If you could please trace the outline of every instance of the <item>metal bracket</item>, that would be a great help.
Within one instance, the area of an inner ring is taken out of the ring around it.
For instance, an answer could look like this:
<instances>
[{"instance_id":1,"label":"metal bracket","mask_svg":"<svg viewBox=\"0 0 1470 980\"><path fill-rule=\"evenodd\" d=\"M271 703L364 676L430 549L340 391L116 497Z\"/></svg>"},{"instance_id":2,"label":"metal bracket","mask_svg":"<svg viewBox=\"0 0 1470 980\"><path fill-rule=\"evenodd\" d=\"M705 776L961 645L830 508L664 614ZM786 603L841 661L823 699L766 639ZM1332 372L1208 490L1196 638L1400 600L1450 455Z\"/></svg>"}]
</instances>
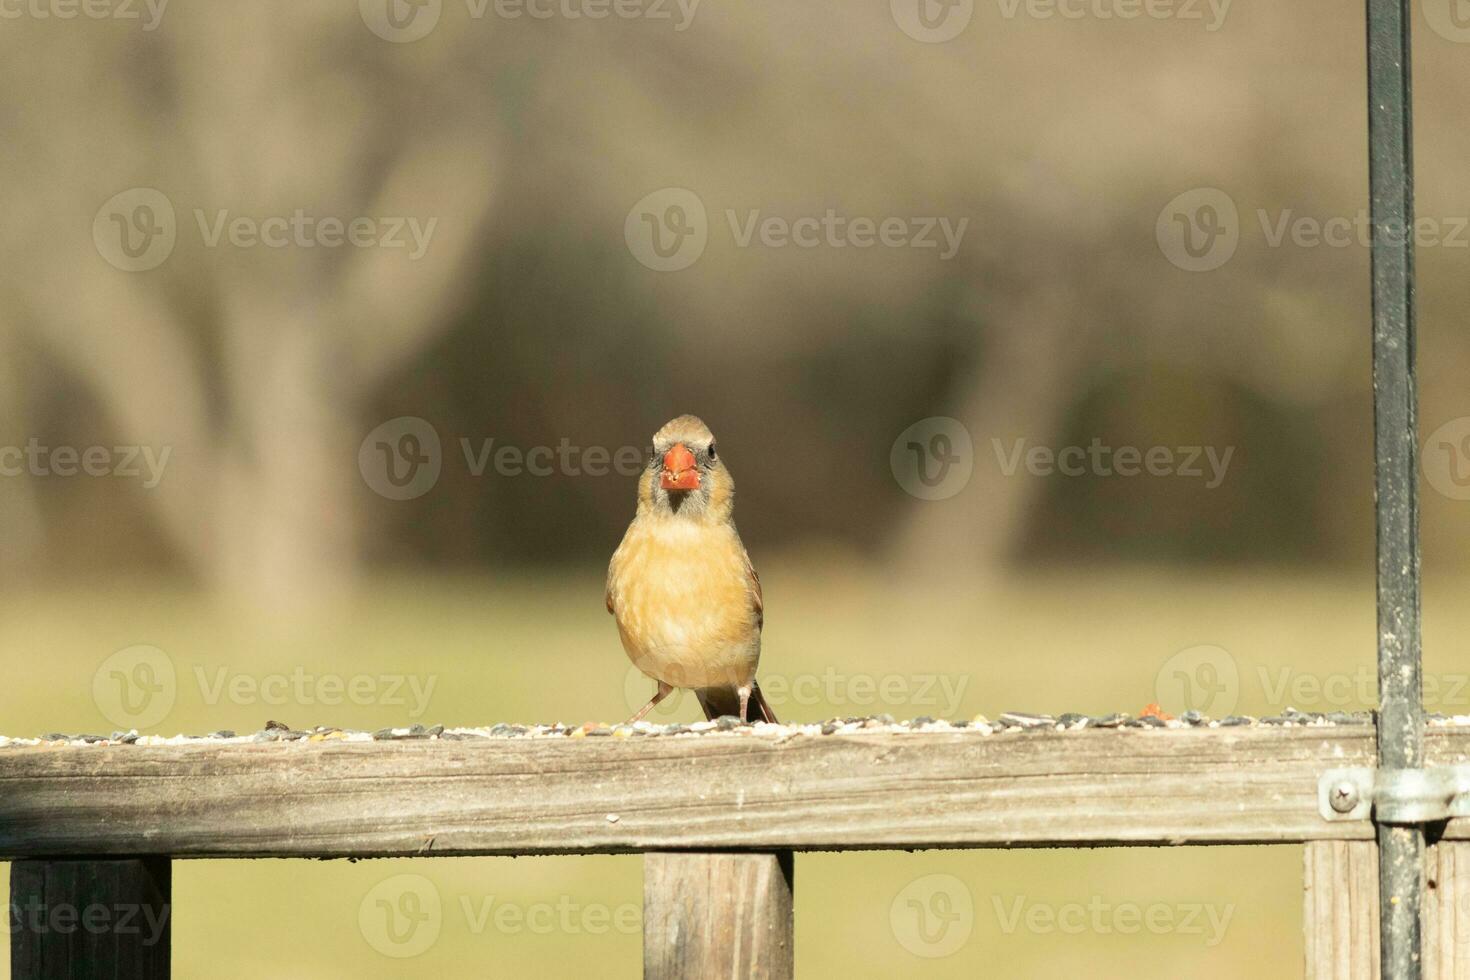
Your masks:
<instances>
[{"instance_id":1,"label":"metal bracket","mask_svg":"<svg viewBox=\"0 0 1470 980\"><path fill-rule=\"evenodd\" d=\"M1324 819L1335 822L1375 818L1379 823L1395 825L1416 825L1445 820L1454 817L1470 817L1470 764L1419 769L1346 768L1329 770L1320 777L1318 787L1319 811Z\"/></svg>"}]
</instances>

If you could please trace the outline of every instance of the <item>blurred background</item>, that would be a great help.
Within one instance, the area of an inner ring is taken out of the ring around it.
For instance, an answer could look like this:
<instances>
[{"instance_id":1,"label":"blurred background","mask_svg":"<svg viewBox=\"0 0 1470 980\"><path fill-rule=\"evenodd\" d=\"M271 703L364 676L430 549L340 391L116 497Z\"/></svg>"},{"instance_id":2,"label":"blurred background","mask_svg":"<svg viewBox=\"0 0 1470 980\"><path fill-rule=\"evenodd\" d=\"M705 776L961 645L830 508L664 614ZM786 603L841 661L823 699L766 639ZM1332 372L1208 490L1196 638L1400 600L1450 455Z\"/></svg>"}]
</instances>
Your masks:
<instances>
[{"instance_id":1,"label":"blurred background","mask_svg":"<svg viewBox=\"0 0 1470 980\"><path fill-rule=\"evenodd\" d=\"M300 0L291 6L18 0L0 12L0 654L11 669L0 695L3 734L255 731L274 718L296 727L622 720L653 691L628 665L602 603L605 564L634 510L634 477L654 429L684 411L707 420L738 483L738 523L766 588L763 684L783 721L872 714L961 718L1009 710L1250 712L1361 710L1374 704L1373 531L1363 14L1337 3L913 0L734 4L713 0ZM1298 848L807 855L798 858L798 971L807 976L1032 976L1058 969L1101 977L1296 975L1302 966ZM175 971L186 977L637 976L641 862L631 857L335 862L176 863ZM1460 96L1470 78L1470 28L1454 0L1415 6L1426 695L1431 710L1470 714L1463 591L1470 548L1470 338L1460 316L1470 297L1470 143ZM432 940L403 948L367 922L373 894L426 882L441 902ZM931 935L904 916L914 892L955 902L954 929ZM657 713L662 722L700 717L691 697Z\"/></svg>"}]
</instances>

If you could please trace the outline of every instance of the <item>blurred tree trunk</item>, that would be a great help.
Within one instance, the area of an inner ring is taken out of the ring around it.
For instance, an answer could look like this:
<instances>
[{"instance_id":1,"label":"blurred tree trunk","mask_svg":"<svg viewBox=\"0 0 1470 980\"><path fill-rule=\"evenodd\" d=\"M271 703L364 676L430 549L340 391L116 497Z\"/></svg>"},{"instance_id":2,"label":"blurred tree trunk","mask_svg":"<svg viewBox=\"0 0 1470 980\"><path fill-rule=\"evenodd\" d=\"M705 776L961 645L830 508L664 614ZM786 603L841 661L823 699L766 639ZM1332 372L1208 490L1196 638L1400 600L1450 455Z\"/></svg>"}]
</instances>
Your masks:
<instances>
[{"instance_id":1,"label":"blurred tree trunk","mask_svg":"<svg viewBox=\"0 0 1470 980\"><path fill-rule=\"evenodd\" d=\"M1027 445L1053 445L1077 393L1091 330L1081 321L1074 294L1065 284L1052 282L992 310L981 369L960 395L957 418L967 427L974 445L974 468L969 484L956 496L940 501L914 501L895 541L895 555L905 575L922 577L961 575L995 576L1015 557L1035 501L1044 487L1044 481L1027 473L1023 464L1010 475L1005 474L998 453L1009 452L1019 438Z\"/></svg>"},{"instance_id":2,"label":"blurred tree trunk","mask_svg":"<svg viewBox=\"0 0 1470 980\"><path fill-rule=\"evenodd\" d=\"M0 543L0 579L11 581L31 565L44 543L43 525L34 482L22 474L18 476L0 476ZM21 369L18 332L8 317L0 315L0 446L23 447L31 432Z\"/></svg>"}]
</instances>

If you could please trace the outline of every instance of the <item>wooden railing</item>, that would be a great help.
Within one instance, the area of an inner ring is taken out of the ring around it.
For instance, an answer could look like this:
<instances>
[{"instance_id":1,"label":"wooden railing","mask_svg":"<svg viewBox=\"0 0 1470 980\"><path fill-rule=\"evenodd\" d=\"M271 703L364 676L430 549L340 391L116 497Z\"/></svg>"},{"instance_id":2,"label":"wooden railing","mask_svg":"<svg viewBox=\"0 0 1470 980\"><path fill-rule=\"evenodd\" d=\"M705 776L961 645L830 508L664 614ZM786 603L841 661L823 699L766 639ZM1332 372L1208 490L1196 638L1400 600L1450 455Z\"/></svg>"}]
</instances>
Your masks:
<instances>
[{"instance_id":1,"label":"wooden railing","mask_svg":"<svg viewBox=\"0 0 1470 980\"><path fill-rule=\"evenodd\" d=\"M12 909L128 903L156 911L169 908L169 859L643 853L645 857L645 977L792 976L792 851L1110 845L1305 844L1306 974L1316 979L1376 976L1378 887L1372 822L1326 820L1319 810L1318 783L1325 770L1375 764L1375 729L1365 724L1062 730L880 730L818 736L772 726L682 736L469 738L461 740L244 742L204 739L169 745L45 745L0 747L0 857L12 860ZM168 932L115 935L27 928L24 918L11 936L14 977L75 976L56 964L110 963L116 976L166 976ZM1461 894L1449 867L1469 867L1470 819L1453 819L1437 828L1425 917L1428 977L1470 976L1470 935L1452 941ZM1426 736L1427 765L1470 762L1470 729L1430 726Z\"/></svg>"}]
</instances>

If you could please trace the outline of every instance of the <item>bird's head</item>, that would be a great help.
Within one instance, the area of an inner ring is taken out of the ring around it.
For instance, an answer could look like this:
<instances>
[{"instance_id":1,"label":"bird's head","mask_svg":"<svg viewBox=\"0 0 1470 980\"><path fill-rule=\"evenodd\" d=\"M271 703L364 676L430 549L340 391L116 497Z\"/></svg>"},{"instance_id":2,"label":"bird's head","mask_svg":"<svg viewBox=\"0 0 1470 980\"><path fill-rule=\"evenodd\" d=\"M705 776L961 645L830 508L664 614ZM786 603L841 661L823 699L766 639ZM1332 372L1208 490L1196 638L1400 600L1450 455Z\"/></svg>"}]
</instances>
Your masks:
<instances>
[{"instance_id":1,"label":"bird's head","mask_svg":"<svg viewBox=\"0 0 1470 980\"><path fill-rule=\"evenodd\" d=\"M684 415L670 421L654 435L646 468L640 480L640 510L663 516L676 516L699 521L728 519L733 508L733 481L717 449L713 435L700 419L691 415Z\"/></svg>"}]
</instances>

